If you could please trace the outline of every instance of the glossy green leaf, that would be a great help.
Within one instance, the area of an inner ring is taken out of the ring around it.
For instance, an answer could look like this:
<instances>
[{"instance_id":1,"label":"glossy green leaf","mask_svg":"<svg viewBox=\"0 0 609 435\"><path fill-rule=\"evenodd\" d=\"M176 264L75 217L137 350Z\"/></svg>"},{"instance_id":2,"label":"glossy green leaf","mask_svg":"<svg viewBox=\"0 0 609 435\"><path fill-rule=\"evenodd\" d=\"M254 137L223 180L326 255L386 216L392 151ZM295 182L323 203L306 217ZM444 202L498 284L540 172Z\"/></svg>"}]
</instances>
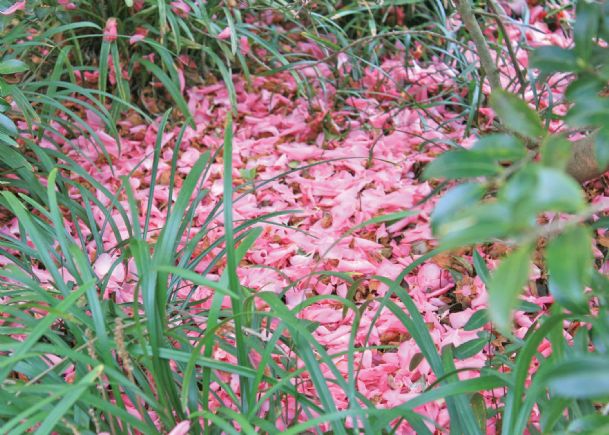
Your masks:
<instances>
[{"instance_id":1,"label":"glossy green leaf","mask_svg":"<svg viewBox=\"0 0 609 435\"><path fill-rule=\"evenodd\" d=\"M522 99L515 95L501 90L493 92L490 99L490 104L506 127L525 136L534 139L544 135L545 131L542 125L538 114L529 107Z\"/></svg>"},{"instance_id":2,"label":"glossy green leaf","mask_svg":"<svg viewBox=\"0 0 609 435\"><path fill-rule=\"evenodd\" d=\"M547 75L558 72L569 72L577 70L576 61L576 56L573 50L563 48L555 46L543 46L534 50L531 55L530 61L530 65L532 68L539 69L542 75Z\"/></svg>"},{"instance_id":3,"label":"glossy green leaf","mask_svg":"<svg viewBox=\"0 0 609 435\"><path fill-rule=\"evenodd\" d=\"M545 166L562 170L564 170L572 154L572 142L561 135L551 135L543 142L541 150L541 163Z\"/></svg>"},{"instance_id":4,"label":"glossy green leaf","mask_svg":"<svg viewBox=\"0 0 609 435\"><path fill-rule=\"evenodd\" d=\"M18 135L18 131L17 127L13 121L7 116L1 113L0 114L0 132L2 132L11 136L16 136Z\"/></svg>"},{"instance_id":5,"label":"glossy green leaf","mask_svg":"<svg viewBox=\"0 0 609 435\"><path fill-rule=\"evenodd\" d=\"M509 205L496 202L472 206L466 212L462 213L450 220L442 223L438 228L437 233L444 247L453 246L458 246L477 243L481 243L489 240L506 236L510 231L513 224L512 211Z\"/></svg>"},{"instance_id":6,"label":"glossy green leaf","mask_svg":"<svg viewBox=\"0 0 609 435\"><path fill-rule=\"evenodd\" d=\"M600 11L597 3L591 1L581 0L577 1L576 12L576 19L573 28L573 37L575 44L575 51L579 59L588 62L594 41L593 38L597 36L599 25Z\"/></svg>"},{"instance_id":7,"label":"glossy green leaf","mask_svg":"<svg viewBox=\"0 0 609 435\"><path fill-rule=\"evenodd\" d=\"M474 313L463 327L463 329L467 331L471 331L482 327L489 322L488 311L487 309L480 309Z\"/></svg>"},{"instance_id":8,"label":"glossy green leaf","mask_svg":"<svg viewBox=\"0 0 609 435\"><path fill-rule=\"evenodd\" d=\"M540 209L555 211L570 212L574 212L581 211L586 205L584 194L579 184L573 179L561 171L550 168L539 167L537 170L537 188L534 194L534 198Z\"/></svg>"},{"instance_id":9,"label":"glossy green leaf","mask_svg":"<svg viewBox=\"0 0 609 435\"><path fill-rule=\"evenodd\" d=\"M469 358L481 352L485 346L489 344L489 340L490 334L484 330L483 332L479 333L479 337L475 339L470 340L456 347L454 351L454 355L457 359L461 359L461 360Z\"/></svg>"},{"instance_id":10,"label":"glossy green leaf","mask_svg":"<svg viewBox=\"0 0 609 435\"><path fill-rule=\"evenodd\" d=\"M424 357L421 353L417 352L419 353L414 354L409 364L409 369L410 371L414 371L424 359Z\"/></svg>"},{"instance_id":11,"label":"glossy green leaf","mask_svg":"<svg viewBox=\"0 0 609 435\"><path fill-rule=\"evenodd\" d=\"M11 108L11 106L9 102L7 101L5 97L0 96L0 112L5 112Z\"/></svg>"},{"instance_id":12,"label":"glossy green leaf","mask_svg":"<svg viewBox=\"0 0 609 435\"><path fill-rule=\"evenodd\" d=\"M436 178L454 179L465 178L473 178L481 176L493 176L499 174L502 170L501 166L492 158L466 150L455 150L446 152L435 159L427 166L424 172L425 179Z\"/></svg>"},{"instance_id":13,"label":"glossy green leaf","mask_svg":"<svg viewBox=\"0 0 609 435\"><path fill-rule=\"evenodd\" d=\"M489 299L488 304L489 316L499 331L505 335L511 335L512 317L512 311L516 308L520 294L528 279L532 252L532 247L528 245L524 245L506 256L491 276L488 287Z\"/></svg>"},{"instance_id":14,"label":"glossy green leaf","mask_svg":"<svg viewBox=\"0 0 609 435\"><path fill-rule=\"evenodd\" d=\"M476 154L485 155L497 160L498 161L511 161L523 158L527 152L526 148L523 142L514 136L507 134L490 134L479 139L474 145L472 149Z\"/></svg>"},{"instance_id":15,"label":"glossy green leaf","mask_svg":"<svg viewBox=\"0 0 609 435\"><path fill-rule=\"evenodd\" d=\"M473 252L473 263L476 273L480 278L485 285L487 285L490 277L490 273L487 266L485 261L482 257L477 249Z\"/></svg>"},{"instance_id":16,"label":"glossy green leaf","mask_svg":"<svg viewBox=\"0 0 609 435\"><path fill-rule=\"evenodd\" d=\"M594 145L595 156L599 167L599 169L603 170L609 166L609 127L605 127L598 130L596 134Z\"/></svg>"},{"instance_id":17,"label":"glossy green leaf","mask_svg":"<svg viewBox=\"0 0 609 435\"><path fill-rule=\"evenodd\" d=\"M535 313L541 311L541 310L540 306L532 302L524 300L519 300L516 309L517 311L521 311L525 313Z\"/></svg>"},{"instance_id":18,"label":"glossy green leaf","mask_svg":"<svg viewBox=\"0 0 609 435\"><path fill-rule=\"evenodd\" d=\"M470 182L458 185L448 190L437 203L431 215L432 221L432 227L435 233L443 222L450 221L459 211L466 209L480 200L486 191L486 187L479 183Z\"/></svg>"},{"instance_id":19,"label":"glossy green leaf","mask_svg":"<svg viewBox=\"0 0 609 435\"><path fill-rule=\"evenodd\" d=\"M590 284L592 268L594 264L594 259L591 248L592 244L592 237L590 231L581 225L567 230L549 242L545 252L545 258L549 273L549 290L558 302L569 309L585 313L587 302L587 298L583 290Z\"/></svg>"},{"instance_id":20,"label":"glossy green leaf","mask_svg":"<svg viewBox=\"0 0 609 435\"><path fill-rule=\"evenodd\" d=\"M571 422L567 428L568 433L590 433L590 432L599 434L606 433L609 428L609 416L596 414L591 414L576 419ZM598 429L602 430L598 432L591 432Z\"/></svg>"},{"instance_id":21,"label":"glossy green leaf","mask_svg":"<svg viewBox=\"0 0 609 435\"><path fill-rule=\"evenodd\" d=\"M16 59L8 59L6 60L0 61L0 75L5 75L18 73L30 70L26 63L20 60Z\"/></svg>"},{"instance_id":22,"label":"glossy green leaf","mask_svg":"<svg viewBox=\"0 0 609 435\"><path fill-rule=\"evenodd\" d=\"M593 98L597 97L604 87L604 82L595 75L591 74L579 74L577 79L574 80L570 83L565 92L565 97L572 102L580 102L585 103L588 98Z\"/></svg>"},{"instance_id":23,"label":"glossy green leaf","mask_svg":"<svg viewBox=\"0 0 609 435\"><path fill-rule=\"evenodd\" d=\"M552 369L551 373L547 376L547 383L551 391L558 396L577 399L591 399L603 397L609 397L609 358L604 355L583 355L572 357L565 361L557 363Z\"/></svg>"},{"instance_id":24,"label":"glossy green leaf","mask_svg":"<svg viewBox=\"0 0 609 435\"><path fill-rule=\"evenodd\" d=\"M576 104L572 106L565 117L567 123L574 127L580 127L601 126L605 125L606 121L609 116L609 101L607 98L595 97L587 97L584 104Z\"/></svg>"},{"instance_id":25,"label":"glossy green leaf","mask_svg":"<svg viewBox=\"0 0 609 435\"><path fill-rule=\"evenodd\" d=\"M545 211L568 212L575 212L582 211L586 206L584 194L579 184L572 178L560 170L538 165L526 167L513 177L509 181L498 193L499 198L511 204L520 219L533 218L540 212Z\"/></svg>"}]
</instances>

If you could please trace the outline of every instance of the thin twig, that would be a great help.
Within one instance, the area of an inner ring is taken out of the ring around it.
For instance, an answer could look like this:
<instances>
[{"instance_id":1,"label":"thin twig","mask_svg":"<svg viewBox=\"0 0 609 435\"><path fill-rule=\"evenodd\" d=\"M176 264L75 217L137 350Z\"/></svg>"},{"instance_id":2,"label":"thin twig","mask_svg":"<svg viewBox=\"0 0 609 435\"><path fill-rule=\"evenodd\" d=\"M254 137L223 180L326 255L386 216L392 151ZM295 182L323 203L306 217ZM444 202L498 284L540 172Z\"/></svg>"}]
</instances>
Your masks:
<instances>
[{"instance_id":1,"label":"thin twig","mask_svg":"<svg viewBox=\"0 0 609 435\"><path fill-rule=\"evenodd\" d=\"M500 80L499 71L490 53L490 49L475 17L469 0L456 0L458 10L464 25L471 37L476 49L482 68L486 74L492 90L500 89L502 88Z\"/></svg>"},{"instance_id":2,"label":"thin twig","mask_svg":"<svg viewBox=\"0 0 609 435\"><path fill-rule=\"evenodd\" d=\"M512 46L511 40L503 22L503 19L507 18L507 14L501 5L495 0L487 0L492 10L495 12L496 16L494 17L498 27L503 34L505 39L507 50L517 75L520 85L519 93L523 95L527 86L527 82Z\"/></svg>"}]
</instances>

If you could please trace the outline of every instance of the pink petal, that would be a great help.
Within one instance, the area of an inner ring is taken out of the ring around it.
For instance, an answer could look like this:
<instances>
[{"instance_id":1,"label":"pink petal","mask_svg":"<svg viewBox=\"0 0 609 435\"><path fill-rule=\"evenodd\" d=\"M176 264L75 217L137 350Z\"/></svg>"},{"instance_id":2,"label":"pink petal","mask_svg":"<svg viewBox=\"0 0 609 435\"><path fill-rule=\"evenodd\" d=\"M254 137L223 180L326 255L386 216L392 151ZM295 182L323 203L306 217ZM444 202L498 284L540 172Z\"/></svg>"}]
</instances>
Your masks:
<instances>
[{"instance_id":1,"label":"pink petal","mask_svg":"<svg viewBox=\"0 0 609 435\"><path fill-rule=\"evenodd\" d=\"M442 271L440 267L432 263L428 263L421 266L417 275L417 281L419 286L423 291L430 290L435 290L441 287L441 275Z\"/></svg>"},{"instance_id":2,"label":"pink petal","mask_svg":"<svg viewBox=\"0 0 609 435\"><path fill-rule=\"evenodd\" d=\"M232 34L230 27L227 27L223 29L217 36L218 39L225 40L230 38Z\"/></svg>"},{"instance_id":3,"label":"pink petal","mask_svg":"<svg viewBox=\"0 0 609 435\"><path fill-rule=\"evenodd\" d=\"M99 278L103 278L109 271L113 263L113 259L110 255L106 253L102 253L96 260L93 266L94 271Z\"/></svg>"},{"instance_id":4,"label":"pink petal","mask_svg":"<svg viewBox=\"0 0 609 435\"><path fill-rule=\"evenodd\" d=\"M117 25L117 19L113 17L112 17L107 20L103 33L103 37L104 41L110 42L114 41L118 38Z\"/></svg>"},{"instance_id":5,"label":"pink petal","mask_svg":"<svg viewBox=\"0 0 609 435\"><path fill-rule=\"evenodd\" d=\"M11 15L20 10L24 10L25 8L26 2L27 1L23 0L15 3L13 5L6 9L2 10L0 10L0 15L2 15L6 16Z\"/></svg>"},{"instance_id":6,"label":"pink petal","mask_svg":"<svg viewBox=\"0 0 609 435\"><path fill-rule=\"evenodd\" d=\"M176 425L169 433L168 435L187 435L190 429L190 421L186 420L184 420Z\"/></svg>"},{"instance_id":7,"label":"pink petal","mask_svg":"<svg viewBox=\"0 0 609 435\"><path fill-rule=\"evenodd\" d=\"M249 54L250 50L250 46L247 37L244 36L240 38L240 45L239 47L241 54L245 56Z\"/></svg>"}]
</instances>

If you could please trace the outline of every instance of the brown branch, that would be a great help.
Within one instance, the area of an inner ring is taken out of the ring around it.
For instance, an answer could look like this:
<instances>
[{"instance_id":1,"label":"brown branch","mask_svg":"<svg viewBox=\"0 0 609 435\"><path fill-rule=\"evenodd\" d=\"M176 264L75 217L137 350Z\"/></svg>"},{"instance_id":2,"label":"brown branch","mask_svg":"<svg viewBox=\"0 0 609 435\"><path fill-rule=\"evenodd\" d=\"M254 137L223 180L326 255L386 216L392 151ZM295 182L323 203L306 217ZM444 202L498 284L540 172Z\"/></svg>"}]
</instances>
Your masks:
<instances>
[{"instance_id":1,"label":"brown branch","mask_svg":"<svg viewBox=\"0 0 609 435\"><path fill-rule=\"evenodd\" d=\"M503 21L504 19L508 18L506 13L502 6L495 0L488 0L489 5L495 14L495 20L500 30L503 34L506 44L507 50L514 68L517 74L518 79L520 83L520 89L519 93L524 94L527 85L527 81L523 73L515 52L512 46L511 40Z\"/></svg>"},{"instance_id":2,"label":"brown branch","mask_svg":"<svg viewBox=\"0 0 609 435\"><path fill-rule=\"evenodd\" d=\"M499 71L490 53L489 47L476 19L469 0L456 0L458 10L464 25L476 47L477 54L480 60L480 64L486 75L492 90L501 88L501 84L500 80Z\"/></svg>"},{"instance_id":3,"label":"brown branch","mask_svg":"<svg viewBox=\"0 0 609 435\"><path fill-rule=\"evenodd\" d=\"M456 0L458 10L464 25L473 40L481 66L488 78L491 87L491 91L497 90L502 88L499 78L499 71L491 56L489 47L477 22L469 0ZM600 168L595 152L595 133L593 132L584 138L573 142L571 157L567 165L566 172L580 182L586 182L598 177L608 170L609 167ZM501 18L501 12L496 10L497 19Z\"/></svg>"}]
</instances>

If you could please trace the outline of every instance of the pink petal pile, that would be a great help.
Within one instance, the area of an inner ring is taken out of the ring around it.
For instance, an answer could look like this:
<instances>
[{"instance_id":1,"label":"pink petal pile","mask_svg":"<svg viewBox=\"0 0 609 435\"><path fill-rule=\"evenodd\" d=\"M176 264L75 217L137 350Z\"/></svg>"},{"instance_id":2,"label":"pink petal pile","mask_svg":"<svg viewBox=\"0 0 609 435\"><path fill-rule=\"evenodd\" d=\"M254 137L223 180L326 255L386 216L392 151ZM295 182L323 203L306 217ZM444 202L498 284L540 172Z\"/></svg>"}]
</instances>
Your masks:
<instances>
[{"instance_id":1,"label":"pink petal pile","mask_svg":"<svg viewBox=\"0 0 609 435\"><path fill-rule=\"evenodd\" d=\"M299 72L315 78L317 96L311 99L297 98L297 83L288 72L269 77L254 77L249 85L241 76L234 76L238 115L234 121L233 172L237 192L234 205L234 220L253 219L275 211L299 210L258 224L264 231L239 266L241 284L254 291L285 292L285 303L292 309L312 295L348 295L348 285L337 276L307 277L314 271L339 271L358 279L378 275L394 279L403 269L436 245L430 230L429 217L437 197L422 202L436 187L420 179L420 168L454 142L469 146L475 138L465 135L465 122L452 107L435 103L423 111L406 102L424 103L442 91L462 93L455 83L456 71L439 59L427 64L395 57L385 61L380 69L367 69L360 84L363 92L346 98L330 83L349 69L348 60L340 55L333 65L322 63ZM420 351L403 324L387 309L372 323L387 285L369 278L355 291L354 302L372 301L363 312L356 337L356 346L393 345L389 350L366 350L356 356L358 390L379 407L395 407L420 393L436 380L426 361L410 365ZM127 176L136 199L142 203L141 217L149 200L152 204L150 240L155 240L165 221L169 197L168 182L174 147L181 125L174 125L163 134L159 174L152 198L148 191L158 124L147 125L130 115L119 121L120 143L106 133L94 113L86 112L87 122L96 130L110 154L114 173L85 137L75 139L79 152L66 147L65 152L112 192L119 190L122 176ZM444 261L430 260L405 277L408 291L418 307L439 350L446 345L458 345L478 337L479 330L467 331L462 328L474 312L485 306L487 295L481 279L473 274L455 282ZM222 146L224 121L231 106L227 86L217 83L184 90L197 128L186 127L177 162L178 186L204 151L216 151ZM334 300L326 300L302 309L297 316L320 324L313 335L332 355L347 349L354 316ZM94 242L87 250L99 278L110 276L104 295L124 304L133 300L136 271L134 264L113 266L118 240L109 228L101 235L105 252L98 256ZM210 193L197 205L191 234L195 234L223 196L223 168L221 156L213 162L204 184ZM558 32L550 32L535 8L531 23L537 28L509 27L513 41L524 35L531 44L568 43ZM445 428L450 424L445 403L434 401L416 410ZM348 230L374 217L406 210L417 210L415 215L393 222L365 226L349 234ZM480 368L486 363L493 348L489 346L476 355L456 363L457 367ZM202 249L223 235L223 220L220 214L201 243ZM123 237L128 237L125 222L100 192L97 198L112 211ZM345 393L333 384L329 385L339 409L349 407ZM249 193L240 188L247 173L254 173L258 187ZM116 39L116 22L109 20L103 33L106 40ZM516 319L521 335L532 322L529 316L519 315ZM222 248L216 248L195 269L202 272ZM346 378L348 369L347 355L333 361ZM315 397L315 390L305 374L301 392ZM213 293L210 289L198 288L192 298L202 300ZM492 123L493 113L483 108L481 125ZM217 348L214 358L233 362L232 356ZM217 280L224 266L222 262L206 277ZM171 6L188 14L188 5L177 0ZM2 231L18 234L17 222L11 222ZM302 49L323 58L322 52L303 43ZM104 210L92 209L97 222L104 221ZM229 398L216 383L212 387L228 404ZM186 433L189 425L184 422L171 433ZM518 61L527 64L526 52L518 50ZM459 373L462 378L477 376L476 370ZM146 36L141 31L130 39L133 44ZM230 30L224 29L216 37L230 38ZM235 378L227 375L226 381L238 389ZM505 78L515 76L509 67L504 67ZM295 412L294 403L287 403L288 414ZM496 398L488 394L488 404L494 407ZM50 279L43 270L38 270L41 280ZM399 432L408 433L411 429L404 423ZM471 261L471 251L458 254ZM177 297L185 297L191 289L184 289ZM486 258L492 269L496 257ZM212 409L221 404L213 397ZM490 420L488 431L495 431ZM322 367L330 379L329 368ZM128 210L127 198L121 199Z\"/></svg>"}]
</instances>

